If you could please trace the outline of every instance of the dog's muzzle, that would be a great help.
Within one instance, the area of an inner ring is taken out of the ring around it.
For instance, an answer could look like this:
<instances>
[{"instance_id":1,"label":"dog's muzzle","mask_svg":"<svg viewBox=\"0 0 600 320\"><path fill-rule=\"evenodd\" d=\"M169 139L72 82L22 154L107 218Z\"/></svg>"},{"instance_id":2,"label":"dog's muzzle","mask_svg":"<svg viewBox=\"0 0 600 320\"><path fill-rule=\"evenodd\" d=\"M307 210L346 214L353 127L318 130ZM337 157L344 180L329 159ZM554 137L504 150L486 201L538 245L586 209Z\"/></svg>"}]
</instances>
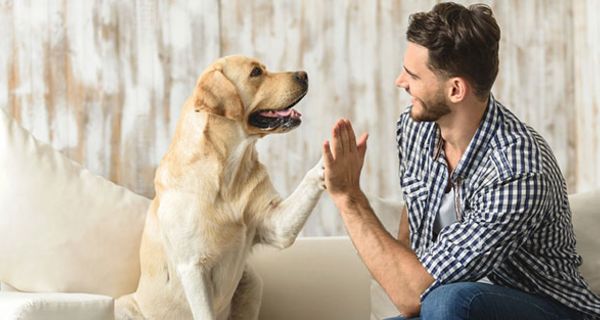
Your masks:
<instances>
[{"instance_id":1,"label":"dog's muzzle","mask_svg":"<svg viewBox=\"0 0 600 320\"><path fill-rule=\"evenodd\" d=\"M294 109L292 108L307 94L308 84L308 78L307 73L303 71L300 71L293 74L294 79L301 87L303 89L301 94L288 106L282 109L274 109L260 110L252 113L249 117L249 124L262 130L269 131L277 129L283 129L286 131L295 128L301 124L301 118L302 114Z\"/></svg>"}]
</instances>

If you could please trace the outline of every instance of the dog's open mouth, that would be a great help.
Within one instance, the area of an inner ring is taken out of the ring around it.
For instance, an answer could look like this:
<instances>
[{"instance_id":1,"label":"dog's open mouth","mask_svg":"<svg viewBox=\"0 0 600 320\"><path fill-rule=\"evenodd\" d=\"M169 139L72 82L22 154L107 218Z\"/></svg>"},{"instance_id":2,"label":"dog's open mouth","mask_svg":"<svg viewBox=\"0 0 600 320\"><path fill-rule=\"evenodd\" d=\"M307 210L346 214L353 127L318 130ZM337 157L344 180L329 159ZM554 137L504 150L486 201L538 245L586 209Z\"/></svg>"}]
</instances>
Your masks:
<instances>
[{"instance_id":1,"label":"dog's open mouth","mask_svg":"<svg viewBox=\"0 0 600 320\"><path fill-rule=\"evenodd\" d=\"M263 130L273 130L278 128L287 129L291 129L301 124L301 113L292 108L304 97L305 92L290 105L282 109L274 109L260 110L252 113L249 117L249 124Z\"/></svg>"}]
</instances>

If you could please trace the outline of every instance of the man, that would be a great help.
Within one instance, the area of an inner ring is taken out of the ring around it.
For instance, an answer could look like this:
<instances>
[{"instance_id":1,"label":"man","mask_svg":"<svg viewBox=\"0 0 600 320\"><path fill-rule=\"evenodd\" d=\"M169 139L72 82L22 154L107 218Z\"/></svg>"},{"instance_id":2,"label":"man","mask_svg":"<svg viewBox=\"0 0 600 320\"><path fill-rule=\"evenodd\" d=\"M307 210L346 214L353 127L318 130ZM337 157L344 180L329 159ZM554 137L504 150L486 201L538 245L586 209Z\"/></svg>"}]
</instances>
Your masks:
<instances>
[{"instance_id":1,"label":"man","mask_svg":"<svg viewBox=\"0 0 600 320\"><path fill-rule=\"evenodd\" d=\"M407 33L408 43L404 59L404 69L395 82L412 96L412 106L398 120L397 137L400 165L400 181L406 206L401 219L399 237L394 240L377 219L359 185L359 179L366 151L367 134L362 134L357 143L350 121L342 119L334 125L331 144L326 140L323 149L327 190L340 212L348 233L368 269L385 290L400 312L402 319L419 316L423 319L570 319L593 318L600 315L600 298L591 292L577 270L582 260L575 251L575 241L565 183L552 152L543 138L495 100L490 91L498 71L498 46L500 31L489 6L473 5L468 8L452 3L440 3L430 11L412 15Z\"/></svg>"}]
</instances>

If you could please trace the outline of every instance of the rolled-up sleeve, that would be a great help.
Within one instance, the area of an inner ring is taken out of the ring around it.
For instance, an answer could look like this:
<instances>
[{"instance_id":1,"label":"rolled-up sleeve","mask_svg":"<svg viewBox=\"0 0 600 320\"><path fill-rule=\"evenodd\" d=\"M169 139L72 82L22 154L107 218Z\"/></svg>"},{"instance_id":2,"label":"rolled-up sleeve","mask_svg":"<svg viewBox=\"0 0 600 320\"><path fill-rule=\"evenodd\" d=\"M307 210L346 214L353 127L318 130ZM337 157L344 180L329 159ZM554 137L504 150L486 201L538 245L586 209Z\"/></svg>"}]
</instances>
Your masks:
<instances>
[{"instance_id":1,"label":"rolled-up sleeve","mask_svg":"<svg viewBox=\"0 0 600 320\"><path fill-rule=\"evenodd\" d=\"M493 269L516 251L527 239L542 219L546 209L546 202L547 184L543 175L536 173L526 173L496 182L475 193L467 208L464 208L462 220L443 229L435 243L425 250L421 251L418 257L423 265L436 281L422 294L421 299L425 298L430 291L442 284L463 281L475 281L489 274Z\"/></svg>"}]
</instances>

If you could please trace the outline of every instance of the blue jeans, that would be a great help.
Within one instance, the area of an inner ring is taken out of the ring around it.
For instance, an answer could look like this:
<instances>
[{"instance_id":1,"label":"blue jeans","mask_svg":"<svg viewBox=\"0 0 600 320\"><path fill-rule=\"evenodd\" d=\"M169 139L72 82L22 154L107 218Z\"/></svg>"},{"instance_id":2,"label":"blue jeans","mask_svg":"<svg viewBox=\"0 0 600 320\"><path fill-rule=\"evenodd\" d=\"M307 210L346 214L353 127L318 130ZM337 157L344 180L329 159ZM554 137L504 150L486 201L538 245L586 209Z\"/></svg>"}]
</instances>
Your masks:
<instances>
[{"instance_id":1,"label":"blue jeans","mask_svg":"<svg viewBox=\"0 0 600 320\"><path fill-rule=\"evenodd\" d=\"M501 286L475 282L462 282L443 285L438 287L430 292L426 298L422 301L420 317L410 318L396 317L385 320L414 320L418 319L429 320L459 320L504 320L508 319L517 320L570 320L583 319L582 314L546 297L541 297Z\"/></svg>"}]
</instances>

